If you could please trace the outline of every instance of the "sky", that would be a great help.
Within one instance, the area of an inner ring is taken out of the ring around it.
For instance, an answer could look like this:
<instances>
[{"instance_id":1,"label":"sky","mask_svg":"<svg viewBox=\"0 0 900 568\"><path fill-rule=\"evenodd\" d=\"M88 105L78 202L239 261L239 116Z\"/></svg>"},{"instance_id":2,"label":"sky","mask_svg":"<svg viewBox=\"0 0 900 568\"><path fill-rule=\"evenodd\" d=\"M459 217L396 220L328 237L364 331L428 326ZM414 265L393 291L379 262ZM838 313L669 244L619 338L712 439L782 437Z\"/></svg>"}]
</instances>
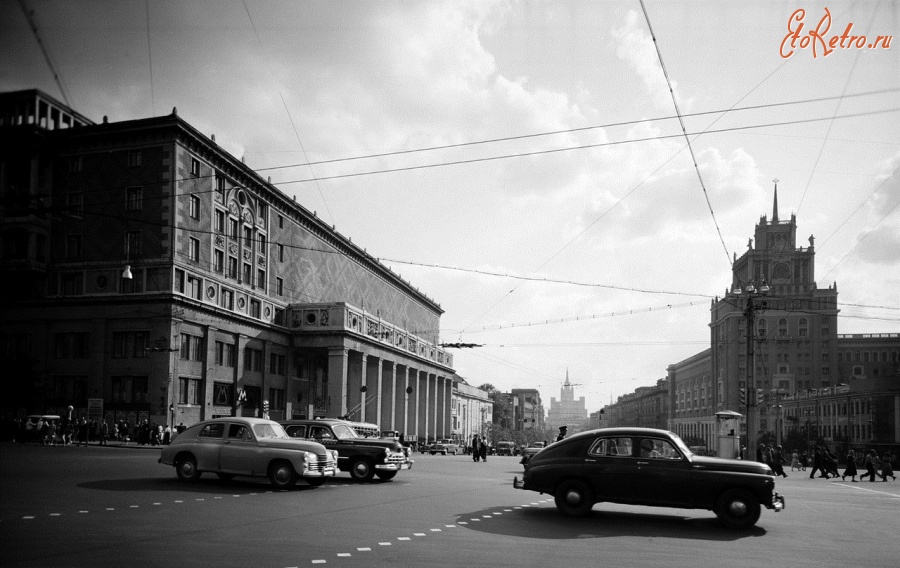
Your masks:
<instances>
[{"instance_id":1,"label":"sky","mask_svg":"<svg viewBox=\"0 0 900 568\"><path fill-rule=\"evenodd\" d=\"M815 235L817 286L839 286L839 333L900 333L900 44L867 46L879 37L898 34L900 11L896 2L706 1L349 1L23 1L32 14L39 41L18 1L0 0L0 92L39 87L97 123L177 113L246 163L441 305L441 342L476 343L479 347L453 350L455 371L474 387L488 382L500 390L537 387L547 408L568 377L589 412L666 376L666 368L709 347L710 303L731 287L731 262L745 252L761 215L771 218L776 178L780 219L796 214L798 247Z\"/></svg>"}]
</instances>

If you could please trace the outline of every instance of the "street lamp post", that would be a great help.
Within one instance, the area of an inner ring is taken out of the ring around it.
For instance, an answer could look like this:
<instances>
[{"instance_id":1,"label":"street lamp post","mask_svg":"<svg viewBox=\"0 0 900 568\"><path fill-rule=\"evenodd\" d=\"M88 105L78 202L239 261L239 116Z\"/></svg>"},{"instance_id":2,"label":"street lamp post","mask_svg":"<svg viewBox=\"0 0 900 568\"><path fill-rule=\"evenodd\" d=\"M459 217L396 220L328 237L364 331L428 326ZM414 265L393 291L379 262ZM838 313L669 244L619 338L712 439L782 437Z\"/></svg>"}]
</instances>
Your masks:
<instances>
[{"instance_id":1,"label":"street lamp post","mask_svg":"<svg viewBox=\"0 0 900 568\"><path fill-rule=\"evenodd\" d=\"M755 375L754 344L754 337L755 327L754 323L756 311L764 308L755 306L754 299L767 294L770 288L764 281L758 289L751 282L742 290L736 286L733 292L738 295L746 294L747 304L744 313L746 320L746 401L747 443L748 459L755 459L757 443L759 419L757 401L757 395Z\"/></svg>"}]
</instances>

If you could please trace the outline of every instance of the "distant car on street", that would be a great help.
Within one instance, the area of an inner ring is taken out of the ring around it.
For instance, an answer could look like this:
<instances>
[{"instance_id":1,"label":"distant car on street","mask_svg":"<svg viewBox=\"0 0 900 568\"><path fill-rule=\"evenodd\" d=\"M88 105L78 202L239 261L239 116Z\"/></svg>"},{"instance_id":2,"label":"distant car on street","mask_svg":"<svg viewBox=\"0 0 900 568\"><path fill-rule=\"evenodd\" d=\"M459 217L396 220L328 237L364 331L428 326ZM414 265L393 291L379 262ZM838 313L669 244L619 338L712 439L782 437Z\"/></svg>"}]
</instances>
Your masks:
<instances>
[{"instance_id":1,"label":"distant car on street","mask_svg":"<svg viewBox=\"0 0 900 568\"><path fill-rule=\"evenodd\" d=\"M428 451L432 456L439 453L443 455L451 454L456 455L461 451L459 446L455 441L444 439L435 441L428 449Z\"/></svg>"},{"instance_id":2,"label":"distant car on street","mask_svg":"<svg viewBox=\"0 0 900 568\"><path fill-rule=\"evenodd\" d=\"M534 442L529 446L522 449L520 453L521 455L520 463L526 467L532 457L545 447L545 442Z\"/></svg>"},{"instance_id":3,"label":"distant car on street","mask_svg":"<svg viewBox=\"0 0 900 568\"><path fill-rule=\"evenodd\" d=\"M517 452L516 444L511 441L498 441L496 448L496 455L501 456L505 455L508 456L514 456Z\"/></svg>"},{"instance_id":4,"label":"distant car on street","mask_svg":"<svg viewBox=\"0 0 900 568\"><path fill-rule=\"evenodd\" d=\"M320 485L326 478L336 475L338 457L337 452L317 443L292 439L277 422L258 418L231 417L203 421L188 428L162 449L158 463L174 466L179 479L186 481L195 481L205 472L216 473L221 479L231 479L236 476L267 477L274 488L283 489L292 487L300 477L312 485Z\"/></svg>"},{"instance_id":5,"label":"distant car on street","mask_svg":"<svg viewBox=\"0 0 900 568\"><path fill-rule=\"evenodd\" d=\"M552 444L535 454L527 464L522 481L514 478L513 487L553 495L558 510L566 516L583 516L588 514L595 503L608 502L637 505L712 510L725 525L737 528L748 528L758 521L762 507L779 512L785 507L784 498L774 491L775 478L770 467L755 461L695 456L677 435L669 431L646 428L609 428L580 433Z\"/></svg>"}]
</instances>

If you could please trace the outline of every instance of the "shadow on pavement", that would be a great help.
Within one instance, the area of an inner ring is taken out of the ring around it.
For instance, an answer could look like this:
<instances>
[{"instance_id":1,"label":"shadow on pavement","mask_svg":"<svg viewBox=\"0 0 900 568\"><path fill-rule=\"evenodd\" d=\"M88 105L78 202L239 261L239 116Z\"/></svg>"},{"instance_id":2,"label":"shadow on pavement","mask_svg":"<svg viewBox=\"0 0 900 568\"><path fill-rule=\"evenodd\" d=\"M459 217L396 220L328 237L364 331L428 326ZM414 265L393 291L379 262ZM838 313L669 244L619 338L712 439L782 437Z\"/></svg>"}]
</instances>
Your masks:
<instances>
[{"instance_id":1,"label":"shadow on pavement","mask_svg":"<svg viewBox=\"0 0 900 568\"><path fill-rule=\"evenodd\" d=\"M209 494L236 493L257 493L267 491L277 491L263 478L236 478L232 480L225 480L217 478L214 474L205 474L196 482L189 483L180 481L174 476L169 479L156 477L148 478L118 479L100 480L77 484L79 488L103 491L126 492L142 492L165 491L184 493ZM290 491L301 491L317 489L301 480Z\"/></svg>"},{"instance_id":2,"label":"shadow on pavement","mask_svg":"<svg viewBox=\"0 0 900 568\"><path fill-rule=\"evenodd\" d=\"M690 518L675 514L636 513L603 511L600 503L587 517L573 518L562 516L553 506L517 509L512 512L503 512L502 516L485 517L513 506L497 507L458 515L457 521L467 522L466 528L487 534L552 540L591 539L628 536L649 537L659 537L728 542L747 538L764 536L767 531L757 526L744 530L731 529L720 524L714 516L707 518Z\"/></svg>"}]
</instances>

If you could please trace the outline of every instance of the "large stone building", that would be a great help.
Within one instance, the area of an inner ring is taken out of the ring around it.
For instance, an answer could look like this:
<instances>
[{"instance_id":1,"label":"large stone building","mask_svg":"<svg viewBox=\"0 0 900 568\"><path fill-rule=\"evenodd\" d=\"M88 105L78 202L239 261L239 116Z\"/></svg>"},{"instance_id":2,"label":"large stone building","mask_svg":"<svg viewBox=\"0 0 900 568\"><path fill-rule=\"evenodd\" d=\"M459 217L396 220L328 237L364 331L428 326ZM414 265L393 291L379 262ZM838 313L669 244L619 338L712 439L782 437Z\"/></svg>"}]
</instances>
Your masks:
<instances>
[{"instance_id":1,"label":"large stone building","mask_svg":"<svg viewBox=\"0 0 900 568\"><path fill-rule=\"evenodd\" d=\"M493 402L488 392L469 385L463 378L459 377L454 383L455 408L452 439L464 445L470 445L473 435L486 436L494 419L493 408Z\"/></svg>"},{"instance_id":2,"label":"large stone building","mask_svg":"<svg viewBox=\"0 0 900 568\"><path fill-rule=\"evenodd\" d=\"M809 237L809 247L798 247L795 215L785 222L779 218L776 187L771 221L763 215L745 253L734 261L731 288L711 303L710 348L668 366L668 428L685 438L695 439L710 448L717 448L717 412L734 411L742 414L739 433L747 437L747 416L753 413L757 436L769 432L779 440L792 431L802 432L810 439L820 438L836 446L897 448L900 443L900 333L839 335L837 323L838 308L836 283L819 289L814 276L814 237ZM628 394L606 409L606 414L620 419L623 425L637 425L648 417L625 412L626 407L635 410Z\"/></svg>"},{"instance_id":3,"label":"large stone building","mask_svg":"<svg viewBox=\"0 0 900 568\"><path fill-rule=\"evenodd\" d=\"M186 424L221 415L261 415L267 406L270 417L346 416L404 432L409 438L450 437L453 357L438 345L442 307L266 180L177 115L95 124L42 92L31 90L0 95L0 233L2 240L2 303L0 338L7 385L2 404L5 413L62 412L71 404L79 415L117 420Z\"/></svg>"}]
</instances>

